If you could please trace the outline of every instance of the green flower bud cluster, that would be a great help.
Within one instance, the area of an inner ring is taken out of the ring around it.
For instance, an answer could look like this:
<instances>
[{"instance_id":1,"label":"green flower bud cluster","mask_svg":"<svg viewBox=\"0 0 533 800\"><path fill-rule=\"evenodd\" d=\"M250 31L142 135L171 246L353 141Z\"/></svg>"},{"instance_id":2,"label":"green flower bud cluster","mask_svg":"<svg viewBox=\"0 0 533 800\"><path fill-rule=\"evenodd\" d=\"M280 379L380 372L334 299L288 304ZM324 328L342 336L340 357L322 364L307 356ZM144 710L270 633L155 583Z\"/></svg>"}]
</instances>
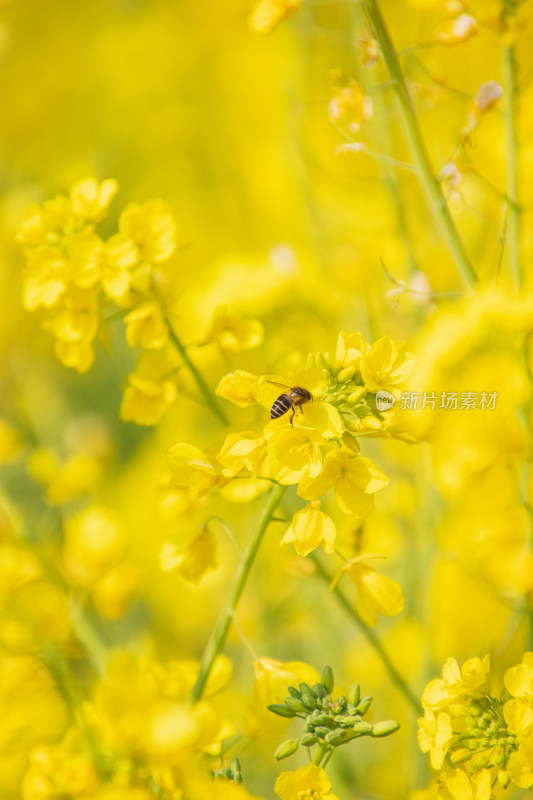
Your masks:
<instances>
[{"instance_id":1,"label":"green flower bud cluster","mask_svg":"<svg viewBox=\"0 0 533 800\"><path fill-rule=\"evenodd\" d=\"M233 758L230 764L230 766L224 767L214 773L214 778L220 778L229 780L239 784L242 783L242 777L240 763L237 758Z\"/></svg>"},{"instance_id":2,"label":"green flower bud cluster","mask_svg":"<svg viewBox=\"0 0 533 800\"><path fill-rule=\"evenodd\" d=\"M497 776L502 787L508 779L505 769L511 753L517 750L519 745L518 738L510 732L503 716L503 700L491 696L487 696L472 701L468 707L462 708L454 708L455 718L462 718L465 728L459 735L457 740L448 753L449 762L453 765L469 762L472 769L477 770L494 767L499 768L501 774Z\"/></svg>"},{"instance_id":3,"label":"green flower bud cluster","mask_svg":"<svg viewBox=\"0 0 533 800\"><path fill-rule=\"evenodd\" d=\"M352 366L344 367L338 367L331 363L329 353L319 353L310 358L310 365L326 370L328 374L328 386L319 399L335 406L342 415L352 421L352 425L346 427L352 427L354 431L359 430L358 420L369 417L374 417L381 420L383 416L376 410L375 399L375 394L366 390L361 373Z\"/></svg>"},{"instance_id":4,"label":"green flower bud cluster","mask_svg":"<svg viewBox=\"0 0 533 800\"><path fill-rule=\"evenodd\" d=\"M289 686L289 695L283 704L275 704L268 706L269 710L280 716L288 718L300 718L304 722L302 735L297 739L288 739L279 746L275 753L276 760L281 760L293 754L300 745L310 747L316 745L323 750L332 750L349 741L363 736L382 737L392 734L400 727L397 721L384 721L372 724L363 719L373 701L371 696L361 696L359 685L353 685L347 697L341 694L335 701L332 697L334 686L334 675L331 666L325 666L320 682L311 687L305 683L300 683L299 688Z\"/></svg>"}]
</instances>

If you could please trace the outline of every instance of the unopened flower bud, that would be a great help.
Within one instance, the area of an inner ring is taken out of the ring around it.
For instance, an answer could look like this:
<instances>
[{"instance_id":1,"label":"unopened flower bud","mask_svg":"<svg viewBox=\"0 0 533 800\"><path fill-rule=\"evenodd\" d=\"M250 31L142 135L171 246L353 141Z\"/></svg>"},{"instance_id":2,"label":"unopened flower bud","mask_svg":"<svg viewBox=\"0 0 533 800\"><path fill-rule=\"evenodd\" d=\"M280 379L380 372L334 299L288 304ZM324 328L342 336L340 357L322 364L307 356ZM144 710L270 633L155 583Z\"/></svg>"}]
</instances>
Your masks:
<instances>
[{"instance_id":1,"label":"unopened flower bud","mask_svg":"<svg viewBox=\"0 0 533 800\"><path fill-rule=\"evenodd\" d=\"M346 697L343 695L342 695L338 698L337 703L341 708L346 708L346 707L348 703Z\"/></svg>"},{"instance_id":2,"label":"unopened flower bud","mask_svg":"<svg viewBox=\"0 0 533 800\"><path fill-rule=\"evenodd\" d=\"M312 692L302 692L302 702L306 709L310 710L314 709L316 705L316 701L314 696L313 696Z\"/></svg>"},{"instance_id":3,"label":"unopened flower bud","mask_svg":"<svg viewBox=\"0 0 533 800\"><path fill-rule=\"evenodd\" d=\"M364 716L370 707L373 699L371 696L364 696L359 702L356 707L357 714Z\"/></svg>"},{"instance_id":4,"label":"unopened flower bud","mask_svg":"<svg viewBox=\"0 0 533 800\"><path fill-rule=\"evenodd\" d=\"M350 404L355 405L361 398L366 392L365 387L360 387L349 394L347 399Z\"/></svg>"},{"instance_id":5,"label":"unopened flower bud","mask_svg":"<svg viewBox=\"0 0 533 800\"><path fill-rule=\"evenodd\" d=\"M293 697L287 697L285 700L285 705L289 708L297 713L305 712L306 709L302 701Z\"/></svg>"},{"instance_id":6,"label":"unopened flower bud","mask_svg":"<svg viewBox=\"0 0 533 800\"><path fill-rule=\"evenodd\" d=\"M317 684L312 687L312 692L316 699L323 699L328 696L329 692L322 684Z\"/></svg>"},{"instance_id":7,"label":"unopened flower bud","mask_svg":"<svg viewBox=\"0 0 533 800\"><path fill-rule=\"evenodd\" d=\"M324 687L328 693L331 693L334 687L334 675L332 667L328 665L326 665L323 670L321 682Z\"/></svg>"},{"instance_id":8,"label":"unopened flower bud","mask_svg":"<svg viewBox=\"0 0 533 800\"><path fill-rule=\"evenodd\" d=\"M306 733L301 737L300 742L303 746L313 746L318 742L318 738L315 734L311 733Z\"/></svg>"},{"instance_id":9,"label":"unopened flower bud","mask_svg":"<svg viewBox=\"0 0 533 800\"><path fill-rule=\"evenodd\" d=\"M313 719L314 725L318 725L321 726L325 725L330 726L330 728L333 723L329 715L325 714L320 714Z\"/></svg>"},{"instance_id":10,"label":"unopened flower bud","mask_svg":"<svg viewBox=\"0 0 533 800\"><path fill-rule=\"evenodd\" d=\"M505 751L502 747L498 747L492 759L492 763L497 766L501 766L505 761Z\"/></svg>"},{"instance_id":11,"label":"unopened flower bud","mask_svg":"<svg viewBox=\"0 0 533 800\"><path fill-rule=\"evenodd\" d=\"M339 382L344 383L349 382L355 373L355 366L349 366L341 369L338 373L337 377Z\"/></svg>"},{"instance_id":12,"label":"unopened flower bud","mask_svg":"<svg viewBox=\"0 0 533 800\"><path fill-rule=\"evenodd\" d=\"M329 727L322 726L317 726L319 727L315 727L315 732L319 737L324 738L331 732Z\"/></svg>"},{"instance_id":13,"label":"unopened flower bud","mask_svg":"<svg viewBox=\"0 0 533 800\"><path fill-rule=\"evenodd\" d=\"M489 756L484 754L480 754L472 759L471 765L474 770L479 770L484 769L488 765L489 761Z\"/></svg>"},{"instance_id":14,"label":"unopened flower bud","mask_svg":"<svg viewBox=\"0 0 533 800\"><path fill-rule=\"evenodd\" d=\"M450 756L451 764L456 765L468 760L471 758L471 752L467 749L463 748L453 752Z\"/></svg>"},{"instance_id":15,"label":"unopened flower bud","mask_svg":"<svg viewBox=\"0 0 533 800\"><path fill-rule=\"evenodd\" d=\"M267 709L281 717L292 718L295 716L295 712L293 710L282 704L272 704L267 707Z\"/></svg>"},{"instance_id":16,"label":"unopened flower bud","mask_svg":"<svg viewBox=\"0 0 533 800\"><path fill-rule=\"evenodd\" d=\"M301 692L297 688L293 686L289 686L288 689L289 694L294 698L302 700L301 699Z\"/></svg>"},{"instance_id":17,"label":"unopened flower bud","mask_svg":"<svg viewBox=\"0 0 533 800\"><path fill-rule=\"evenodd\" d=\"M365 721L361 721L353 725L352 730L355 734L361 735L365 735L371 733L373 729L373 725Z\"/></svg>"},{"instance_id":18,"label":"unopened flower bud","mask_svg":"<svg viewBox=\"0 0 533 800\"><path fill-rule=\"evenodd\" d=\"M230 765L231 771L232 771L233 779L236 783L242 783L242 775L241 770L240 763L238 758L233 758Z\"/></svg>"},{"instance_id":19,"label":"unopened flower bud","mask_svg":"<svg viewBox=\"0 0 533 800\"><path fill-rule=\"evenodd\" d=\"M275 752L274 757L277 761L281 760L293 754L298 748L298 741L291 739L287 740L280 745Z\"/></svg>"},{"instance_id":20,"label":"unopened flower bud","mask_svg":"<svg viewBox=\"0 0 533 800\"><path fill-rule=\"evenodd\" d=\"M354 452L357 453L360 451L360 446L358 441L355 436L348 432L344 432L342 436L342 440L345 445Z\"/></svg>"},{"instance_id":21,"label":"unopened flower bud","mask_svg":"<svg viewBox=\"0 0 533 800\"><path fill-rule=\"evenodd\" d=\"M357 706L360 700L360 684L354 684L350 689L349 695L348 699L350 704L354 706Z\"/></svg>"},{"instance_id":22,"label":"unopened flower bud","mask_svg":"<svg viewBox=\"0 0 533 800\"><path fill-rule=\"evenodd\" d=\"M354 432L356 432L360 431L362 427L361 422L357 419L349 419L345 421L345 427Z\"/></svg>"},{"instance_id":23,"label":"unopened flower bud","mask_svg":"<svg viewBox=\"0 0 533 800\"><path fill-rule=\"evenodd\" d=\"M381 430L383 426L382 421L372 415L368 415L364 417L363 425L368 429L373 430Z\"/></svg>"},{"instance_id":24,"label":"unopened flower bud","mask_svg":"<svg viewBox=\"0 0 533 800\"><path fill-rule=\"evenodd\" d=\"M499 770L497 777L498 782L503 789L507 788L510 782L510 773L506 770Z\"/></svg>"},{"instance_id":25,"label":"unopened flower bud","mask_svg":"<svg viewBox=\"0 0 533 800\"><path fill-rule=\"evenodd\" d=\"M400 723L396 721L392 720L387 720L378 722L373 725L371 735L374 737L382 737L389 736L400 728Z\"/></svg>"},{"instance_id":26,"label":"unopened flower bud","mask_svg":"<svg viewBox=\"0 0 533 800\"><path fill-rule=\"evenodd\" d=\"M330 744L334 746L338 746L344 741L345 737L344 732L339 730L335 730L337 731L332 731L326 735L326 741Z\"/></svg>"}]
</instances>

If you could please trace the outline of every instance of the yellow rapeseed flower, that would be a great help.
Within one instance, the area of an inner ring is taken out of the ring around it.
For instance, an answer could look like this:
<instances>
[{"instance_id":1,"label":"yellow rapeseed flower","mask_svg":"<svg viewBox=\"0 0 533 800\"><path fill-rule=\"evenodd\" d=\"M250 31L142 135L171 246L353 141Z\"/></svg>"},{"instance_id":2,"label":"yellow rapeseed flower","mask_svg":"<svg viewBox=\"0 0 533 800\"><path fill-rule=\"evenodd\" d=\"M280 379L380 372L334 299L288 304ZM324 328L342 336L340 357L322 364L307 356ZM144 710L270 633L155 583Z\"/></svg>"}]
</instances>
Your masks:
<instances>
[{"instance_id":1,"label":"yellow rapeseed flower","mask_svg":"<svg viewBox=\"0 0 533 800\"><path fill-rule=\"evenodd\" d=\"M311 763L310 765L300 768L294 772L282 772L276 780L275 790L281 800L303 800L303 798L313 798L313 800L339 800L331 791L331 783L323 769Z\"/></svg>"}]
</instances>

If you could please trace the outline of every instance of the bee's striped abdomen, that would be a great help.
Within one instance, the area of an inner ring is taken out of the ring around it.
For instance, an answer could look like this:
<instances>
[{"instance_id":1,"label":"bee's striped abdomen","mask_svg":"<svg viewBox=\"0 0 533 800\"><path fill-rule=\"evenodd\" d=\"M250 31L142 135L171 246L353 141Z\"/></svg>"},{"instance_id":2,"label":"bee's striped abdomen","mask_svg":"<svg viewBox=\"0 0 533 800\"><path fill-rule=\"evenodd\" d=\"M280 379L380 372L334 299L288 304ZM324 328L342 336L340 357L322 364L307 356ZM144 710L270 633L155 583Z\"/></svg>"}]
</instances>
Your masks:
<instances>
[{"instance_id":1,"label":"bee's striped abdomen","mask_svg":"<svg viewBox=\"0 0 533 800\"><path fill-rule=\"evenodd\" d=\"M274 419L280 417L284 414L291 408L292 404L291 400L287 394L281 394L275 401L271 409L271 419Z\"/></svg>"}]
</instances>

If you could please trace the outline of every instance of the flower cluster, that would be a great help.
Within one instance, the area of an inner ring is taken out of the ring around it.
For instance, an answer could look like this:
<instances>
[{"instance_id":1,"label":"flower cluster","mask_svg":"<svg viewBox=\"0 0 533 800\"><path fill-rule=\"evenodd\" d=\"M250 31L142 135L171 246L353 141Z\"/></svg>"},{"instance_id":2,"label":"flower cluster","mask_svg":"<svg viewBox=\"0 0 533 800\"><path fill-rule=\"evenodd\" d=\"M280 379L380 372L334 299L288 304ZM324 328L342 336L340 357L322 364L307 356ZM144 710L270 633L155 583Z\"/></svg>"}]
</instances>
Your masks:
<instances>
[{"instance_id":1,"label":"flower cluster","mask_svg":"<svg viewBox=\"0 0 533 800\"><path fill-rule=\"evenodd\" d=\"M504 789L511 783L525 789L533 787L533 708L531 689L533 685L533 653L525 653L522 663L507 670L504 680L504 688L498 697L491 692L490 664L489 657L468 659L461 667L451 658L444 664L442 678L431 681L425 688L422 698L424 717L419 719L419 743L422 750L430 753L432 768L438 772L439 798L443 800L464 800L473 796L478 800L490 800L492 788L496 780Z\"/></svg>"},{"instance_id":2,"label":"flower cluster","mask_svg":"<svg viewBox=\"0 0 533 800\"><path fill-rule=\"evenodd\" d=\"M154 200L142 205L130 204L120 216L117 233L105 240L95 232L95 225L106 217L110 203L118 190L116 180L106 180L100 183L93 178L85 178L73 185L69 196L60 195L30 209L17 238L24 248L26 259L23 292L24 305L30 312L42 307L47 311L43 326L52 332L56 341L56 355L62 363L83 373L89 370L94 360L94 341L99 334L103 336L102 311L113 303L126 311L127 339L131 346L139 345L147 349L160 349L167 342L168 334L162 311L165 277L160 265L167 261L175 250L176 228L169 207L161 200Z\"/></svg>"},{"instance_id":3,"label":"flower cluster","mask_svg":"<svg viewBox=\"0 0 533 800\"><path fill-rule=\"evenodd\" d=\"M372 696L361 697L360 685L353 685L346 697L335 687L333 669L327 665L323 671L321 681L312 686L302 681L298 687L288 686L289 695L282 704L268 705L269 710L281 717L292 719L298 718L304 721L304 730L299 739L287 739L276 749L275 758L281 760L295 753L300 745L309 748L317 746L314 769L304 768L294 773L282 772L276 783L276 792L284 800L310 795L322 785L319 797L323 796L322 789L329 791L330 785L323 771L317 767L325 756L329 759L336 748L355 739L367 736L378 738L387 736L399 729L399 722L389 720L372 724L363 719L372 704ZM294 793L297 784L302 794Z\"/></svg>"},{"instance_id":4,"label":"flower cluster","mask_svg":"<svg viewBox=\"0 0 533 800\"><path fill-rule=\"evenodd\" d=\"M92 698L80 715L81 724L70 726L61 740L53 744L42 744L33 750L22 783L22 797L26 800L59 796L101 798L129 796L141 799L186 797L197 800L231 797L246 800L251 797L242 786L234 795L231 788L240 782L240 768L236 760L229 768L220 766L221 742L231 734L233 728L217 711L213 696L224 686L231 673L229 661L222 657L218 660L208 687L209 698L190 705L187 700L198 666L192 662L176 661L166 664L119 652L109 662L106 676L100 681Z\"/></svg>"}]
</instances>

